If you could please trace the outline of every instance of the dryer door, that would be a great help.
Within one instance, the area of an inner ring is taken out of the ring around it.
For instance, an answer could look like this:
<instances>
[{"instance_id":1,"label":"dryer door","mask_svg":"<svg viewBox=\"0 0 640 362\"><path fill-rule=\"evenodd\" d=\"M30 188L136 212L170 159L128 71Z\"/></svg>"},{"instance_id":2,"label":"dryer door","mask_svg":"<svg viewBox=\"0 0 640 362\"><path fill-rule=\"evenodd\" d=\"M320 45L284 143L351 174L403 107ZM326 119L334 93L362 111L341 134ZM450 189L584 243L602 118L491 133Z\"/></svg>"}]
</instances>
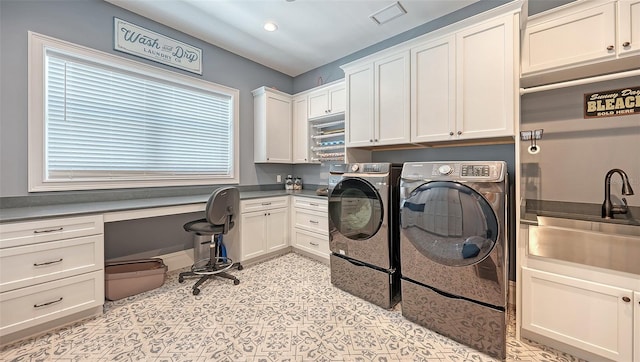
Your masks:
<instances>
[{"instance_id":1,"label":"dryer door","mask_svg":"<svg viewBox=\"0 0 640 362\"><path fill-rule=\"evenodd\" d=\"M386 217L384 208L383 197L387 197L388 190L384 187L378 189L365 179L354 177L342 179L331 191L328 202L330 237L330 248L332 252L384 268L388 268L390 263L389 258L389 251L388 228L386 224Z\"/></svg>"},{"instance_id":2,"label":"dryer door","mask_svg":"<svg viewBox=\"0 0 640 362\"><path fill-rule=\"evenodd\" d=\"M480 262L487 257L494 248L498 239L499 228L497 218L490 205L484 197L474 190L463 184L455 182L428 182L417 188L406 198L401 206L401 230L403 242L409 241L423 256L438 264L450 267L469 266Z\"/></svg>"}]
</instances>

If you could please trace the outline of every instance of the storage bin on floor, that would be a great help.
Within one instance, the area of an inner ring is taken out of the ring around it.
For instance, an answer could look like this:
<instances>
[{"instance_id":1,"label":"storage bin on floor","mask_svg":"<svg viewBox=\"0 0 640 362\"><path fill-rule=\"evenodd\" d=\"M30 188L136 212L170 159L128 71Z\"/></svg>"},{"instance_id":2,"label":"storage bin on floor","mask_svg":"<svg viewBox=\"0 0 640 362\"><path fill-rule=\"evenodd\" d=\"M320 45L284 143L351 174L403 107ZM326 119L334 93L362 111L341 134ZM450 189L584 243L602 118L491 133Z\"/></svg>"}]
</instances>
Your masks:
<instances>
[{"instance_id":1,"label":"storage bin on floor","mask_svg":"<svg viewBox=\"0 0 640 362\"><path fill-rule=\"evenodd\" d=\"M117 300L157 288L163 285L166 278L167 268L162 259L158 258L112 262L105 263L105 297L109 300Z\"/></svg>"}]
</instances>

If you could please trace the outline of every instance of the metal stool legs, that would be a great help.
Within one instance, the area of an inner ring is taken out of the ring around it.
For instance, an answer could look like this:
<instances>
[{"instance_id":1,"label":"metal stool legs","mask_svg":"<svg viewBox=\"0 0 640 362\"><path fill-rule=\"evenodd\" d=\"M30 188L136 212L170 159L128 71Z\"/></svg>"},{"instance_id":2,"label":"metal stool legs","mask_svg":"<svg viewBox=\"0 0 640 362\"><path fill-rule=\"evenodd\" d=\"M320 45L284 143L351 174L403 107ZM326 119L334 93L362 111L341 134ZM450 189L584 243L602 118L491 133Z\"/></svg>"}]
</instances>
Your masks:
<instances>
[{"instance_id":1,"label":"metal stool legs","mask_svg":"<svg viewBox=\"0 0 640 362\"><path fill-rule=\"evenodd\" d=\"M233 267L237 267L238 271L244 269L240 263L234 263L230 258L224 257L220 257L220 245L217 239L217 235L213 235L209 248L209 259L203 266L201 261L195 261L191 268L191 271L183 272L179 274L179 283L183 283L185 277L199 276L201 278L193 285L193 295L198 295L200 291L199 287L206 281L215 277L220 277L233 280L235 286L241 282L238 278L225 272Z\"/></svg>"}]
</instances>

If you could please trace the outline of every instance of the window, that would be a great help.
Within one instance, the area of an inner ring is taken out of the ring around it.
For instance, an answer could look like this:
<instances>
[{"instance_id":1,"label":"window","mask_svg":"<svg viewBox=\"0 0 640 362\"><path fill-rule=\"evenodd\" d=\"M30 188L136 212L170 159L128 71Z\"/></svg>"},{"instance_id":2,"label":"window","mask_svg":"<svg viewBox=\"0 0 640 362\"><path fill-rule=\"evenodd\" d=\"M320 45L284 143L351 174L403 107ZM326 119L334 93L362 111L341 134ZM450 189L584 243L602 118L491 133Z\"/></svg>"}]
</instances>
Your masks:
<instances>
[{"instance_id":1,"label":"window","mask_svg":"<svg viewBox=\"0 0 640 362\"><path fill-rule=\"evenodd\" d=\"M30 32L29 113L29 191L41 191L238 183L238 90L225 87L36 34Z\"/></svg>"}]
</instances>

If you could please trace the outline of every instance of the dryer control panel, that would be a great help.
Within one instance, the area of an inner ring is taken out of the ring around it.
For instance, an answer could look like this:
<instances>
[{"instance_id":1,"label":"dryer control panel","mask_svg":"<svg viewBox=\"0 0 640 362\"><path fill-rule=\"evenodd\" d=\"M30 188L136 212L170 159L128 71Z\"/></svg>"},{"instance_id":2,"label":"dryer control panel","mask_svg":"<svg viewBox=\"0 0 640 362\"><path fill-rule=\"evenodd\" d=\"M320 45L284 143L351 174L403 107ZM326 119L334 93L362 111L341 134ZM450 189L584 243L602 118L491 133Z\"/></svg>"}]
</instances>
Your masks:
<instances>
[{"instance_id":1,"label":"dryer control panel","mask_svg":"<svg viewBox=\"0 0 640 362\"><path fill-rule=\"evenodd\" d=\"M408 162L403 165L402 178L406 180L412 180L433 181L437 180L450 181L470 181L499 182L503 181L506 173L506 163L503 161L453 161L449 162Z\"/></svg>"}]
</instances>

